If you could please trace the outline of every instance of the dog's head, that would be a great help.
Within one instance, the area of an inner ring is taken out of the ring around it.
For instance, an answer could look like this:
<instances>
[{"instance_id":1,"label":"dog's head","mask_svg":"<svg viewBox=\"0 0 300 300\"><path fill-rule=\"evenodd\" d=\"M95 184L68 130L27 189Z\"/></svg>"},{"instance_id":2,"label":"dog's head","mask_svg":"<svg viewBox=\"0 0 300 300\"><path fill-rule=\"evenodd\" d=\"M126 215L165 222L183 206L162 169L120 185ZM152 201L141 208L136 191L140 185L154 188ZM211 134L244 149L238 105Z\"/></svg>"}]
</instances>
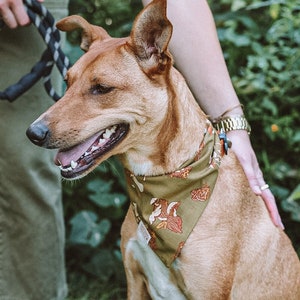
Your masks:
<instances>
[{"instance_id":1,"label":"dog's head","mask_svg":"<svg viewBox=\"0 0 300 300\"><path fill-rule=\"evenodd\" d=\"M27 135L34 144L51 149L59 148L55 163L61 167L62 176L66 178L76 178L85 175L110 156L131 151L140 151L143 147L147 149L157 143L154 137L148 138L152 131L159 132L161 143L165 141L164 135L172 135L172 132L165 132L161 125L168 114L172 114L172 109L168 103L169 94L167 87L169 70L172 66L172 59L167 49L173 28L166 17L166 0L155 0L138 15L134 23L130 38L111 38L103 28L91 25L80 16L70 16L58 22L57 27L64 31L70 31L78 28L82 29L82 39L81 48L86 52L74 65L68 72L66 77L67 89L65 95L34 122L27 131Z\"/></svg>"}]
</instances>

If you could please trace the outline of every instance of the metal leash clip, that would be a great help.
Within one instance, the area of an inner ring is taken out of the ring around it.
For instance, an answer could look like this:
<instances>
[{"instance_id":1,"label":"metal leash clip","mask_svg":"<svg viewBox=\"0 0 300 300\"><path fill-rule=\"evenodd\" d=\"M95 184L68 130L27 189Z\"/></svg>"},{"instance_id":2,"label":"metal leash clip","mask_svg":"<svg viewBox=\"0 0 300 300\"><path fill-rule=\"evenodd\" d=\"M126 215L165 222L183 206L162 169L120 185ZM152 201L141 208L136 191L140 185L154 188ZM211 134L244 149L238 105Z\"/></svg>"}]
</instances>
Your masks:
<instances>
[{"instance_id":1,"label":"metal leash clip","mask_svg":"<svg viewBox=\"0 0 300 300\"><path fill-rule=\"evenodd\" d=\"M224 129L221 128L219 134L219 138L221 143L222 149L222 154L223 152L226 156L228 153L229 148L231 148L232 144L230 140L228 139L226 134L224 130Z\"/></svg>"}]
</instances>

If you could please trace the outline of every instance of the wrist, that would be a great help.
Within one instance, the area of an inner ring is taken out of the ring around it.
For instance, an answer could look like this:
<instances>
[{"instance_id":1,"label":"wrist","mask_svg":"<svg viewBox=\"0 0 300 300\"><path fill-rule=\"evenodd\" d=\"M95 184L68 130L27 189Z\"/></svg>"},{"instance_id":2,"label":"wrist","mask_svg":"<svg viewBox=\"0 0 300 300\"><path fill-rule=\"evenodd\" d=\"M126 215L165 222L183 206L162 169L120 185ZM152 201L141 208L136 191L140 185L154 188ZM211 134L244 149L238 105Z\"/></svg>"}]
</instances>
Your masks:
<instances>
[{"instance_id":1,"label":"wrist","mask_svg":"<svg viewBox=\"0 0 300 300\"><path fill-rule=\"evenodd\" d=\"M233 107L229 109L228 109L224 112L218 117L212 120L212 124L220 133L222 129L225 133L227 133L234 130L245 130L250 136L251 130L251 128L248 122L243 113L243 105L239 103Z\"/></svg>"}]
</instances>

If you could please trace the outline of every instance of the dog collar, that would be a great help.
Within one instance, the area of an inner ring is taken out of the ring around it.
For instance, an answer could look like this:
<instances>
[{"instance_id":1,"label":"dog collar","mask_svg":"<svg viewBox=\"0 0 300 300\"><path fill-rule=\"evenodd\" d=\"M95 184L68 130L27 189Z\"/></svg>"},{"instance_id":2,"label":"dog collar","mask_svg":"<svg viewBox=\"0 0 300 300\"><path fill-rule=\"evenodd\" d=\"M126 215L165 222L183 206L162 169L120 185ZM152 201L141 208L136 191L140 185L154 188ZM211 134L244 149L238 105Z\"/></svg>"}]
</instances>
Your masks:
<instances>
[{"instance_id":1,"label":"dog collar","mask_svg":"<svg viewBox=\"0 0 300 300\"><path fill-rule=\"evenodd\" d=\"M170 267L172 263L180 254L185 242L195 226L207 205L213 190L218 175L218 171L221 160L222 150L221 144L217 133L210 123L208 123L200 146L194 158L183 165L176 171L171 173L157 176L136 176L126 169L126 176L128 187L128 191L130 199L138 225L138 233L159 257L166 266Z\"/></svg>"}]
</instances>

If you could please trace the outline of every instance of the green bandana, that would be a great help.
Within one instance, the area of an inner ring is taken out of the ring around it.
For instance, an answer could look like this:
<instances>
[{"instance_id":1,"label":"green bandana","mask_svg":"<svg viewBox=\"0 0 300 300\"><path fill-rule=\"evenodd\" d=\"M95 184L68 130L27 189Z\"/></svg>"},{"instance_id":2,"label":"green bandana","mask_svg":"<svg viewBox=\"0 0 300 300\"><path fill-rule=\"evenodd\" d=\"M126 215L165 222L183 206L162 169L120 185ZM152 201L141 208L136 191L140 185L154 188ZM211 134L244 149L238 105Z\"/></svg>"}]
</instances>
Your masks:
<instances>
[{"instance_id":1,"label":"green bandana","mask_svg":"<svg viewBox=\"0 0 300 300\"><path fill-rule=\"evenodd\" d=\"M195 226L207 205L215 184L218 174L218 170L221 160L221 145L217 134L210 123L208 123L204 133L204 137L194 158L183 165L175 172L163 175L146 177L142 176L135 176L127 170L126 172L129 194L136 218L139 224L138 228L139 232L152 249L160 258L168 268L177 257L178 257L185 242Z\"/></svg>"}]
</instances>

